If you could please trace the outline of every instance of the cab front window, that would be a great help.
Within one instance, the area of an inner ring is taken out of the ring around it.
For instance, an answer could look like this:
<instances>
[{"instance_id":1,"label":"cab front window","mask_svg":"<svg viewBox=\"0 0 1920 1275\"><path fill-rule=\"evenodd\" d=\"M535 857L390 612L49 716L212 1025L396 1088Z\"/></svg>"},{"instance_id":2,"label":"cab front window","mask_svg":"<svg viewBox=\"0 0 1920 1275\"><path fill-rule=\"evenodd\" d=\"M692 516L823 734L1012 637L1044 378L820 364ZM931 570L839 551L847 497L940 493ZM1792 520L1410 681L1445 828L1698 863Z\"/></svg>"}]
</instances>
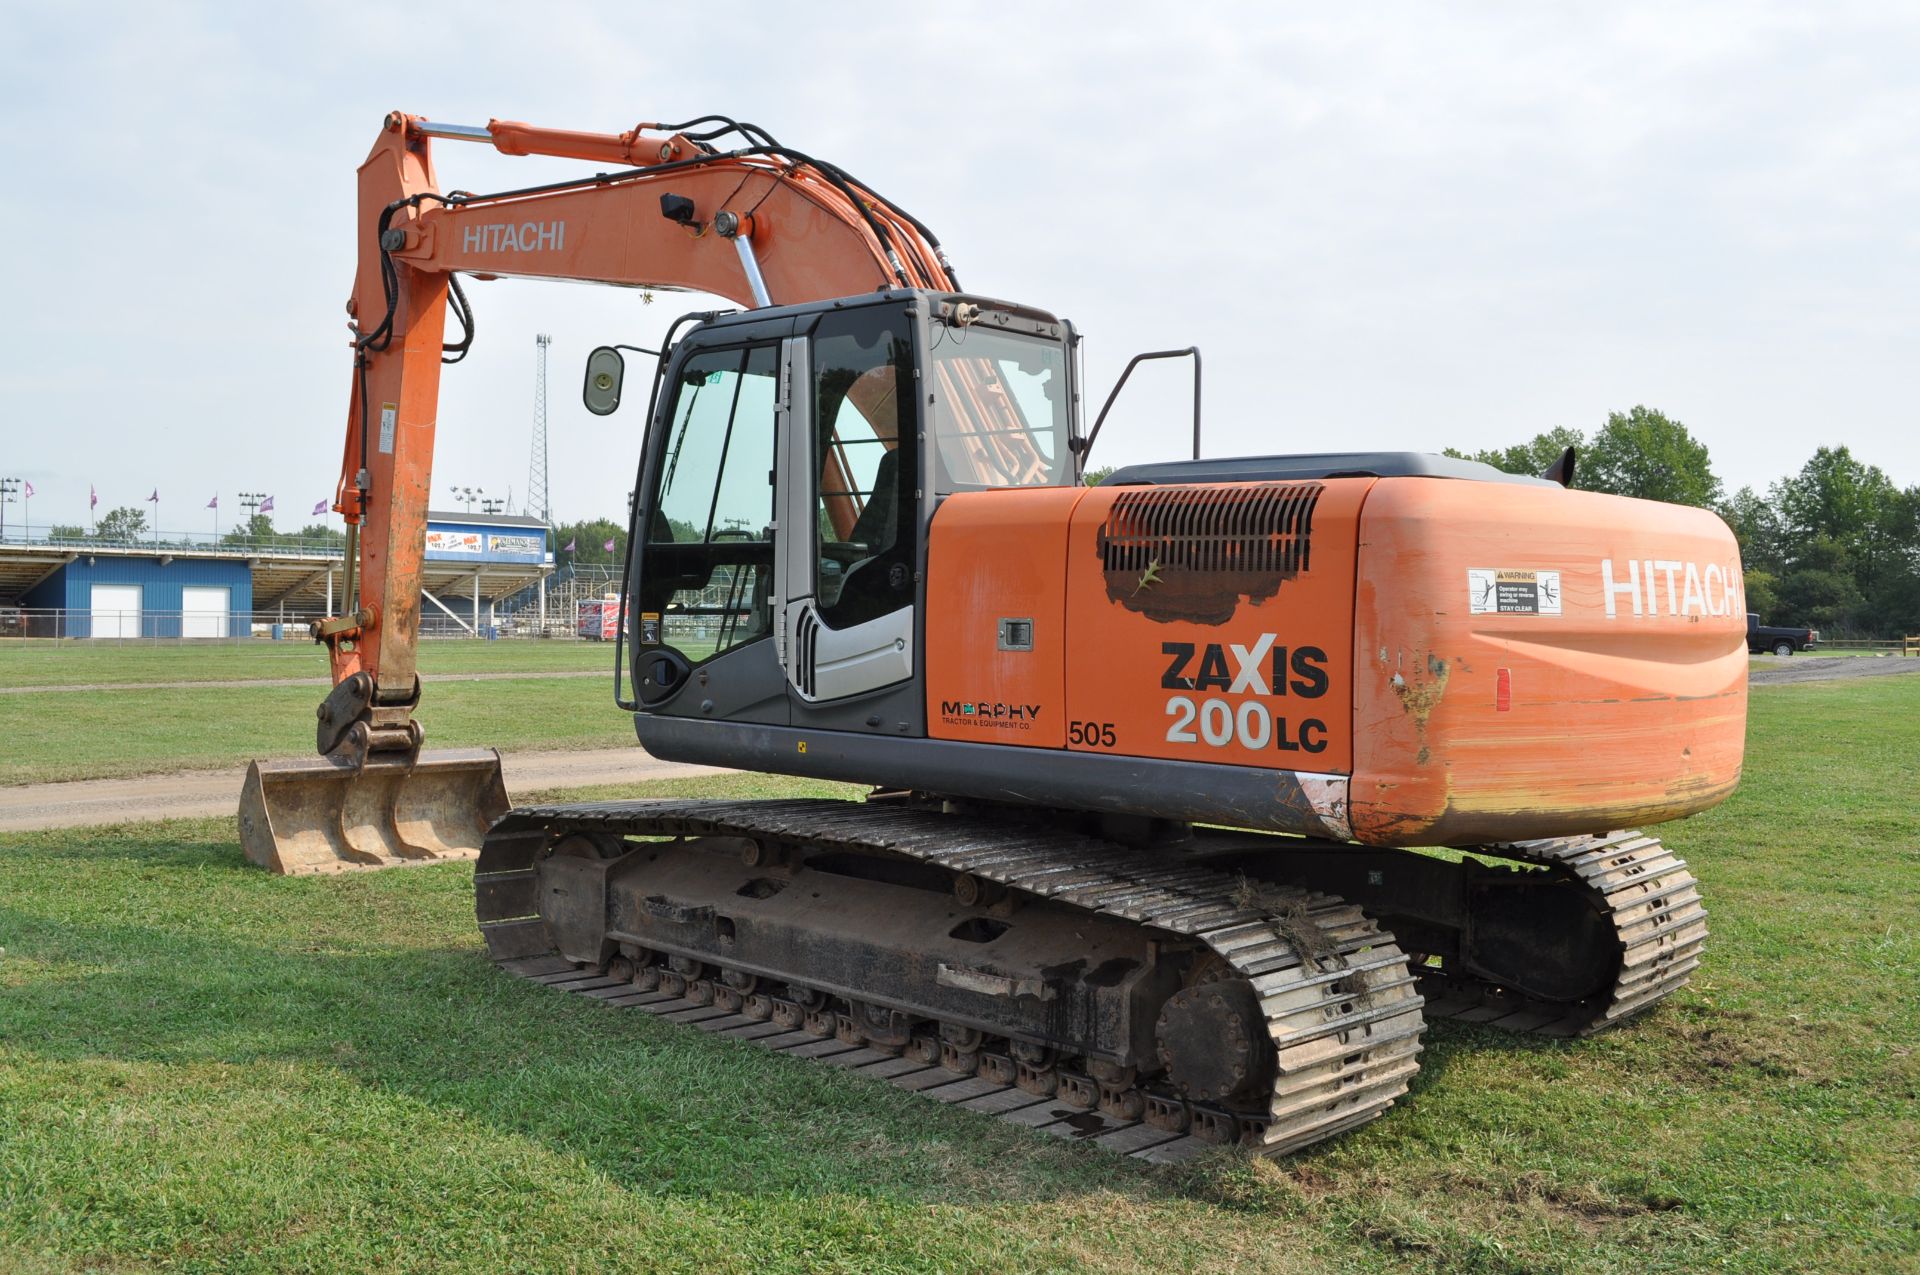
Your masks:
<instances>
[{"instance_id":1,"label":"cab front window","mask_svg":"<svg viewBox=\"0 0 1920 1275\"><path fill-rule=\"evenodd\" d=\"M1072 458L1068 446L1070 411L1065 348L1057 342L974 325L966 327L935 326L930 365L936 490L939 494L992 488L1057 485L1072 481Z\"/></svg>"}]
</instances>

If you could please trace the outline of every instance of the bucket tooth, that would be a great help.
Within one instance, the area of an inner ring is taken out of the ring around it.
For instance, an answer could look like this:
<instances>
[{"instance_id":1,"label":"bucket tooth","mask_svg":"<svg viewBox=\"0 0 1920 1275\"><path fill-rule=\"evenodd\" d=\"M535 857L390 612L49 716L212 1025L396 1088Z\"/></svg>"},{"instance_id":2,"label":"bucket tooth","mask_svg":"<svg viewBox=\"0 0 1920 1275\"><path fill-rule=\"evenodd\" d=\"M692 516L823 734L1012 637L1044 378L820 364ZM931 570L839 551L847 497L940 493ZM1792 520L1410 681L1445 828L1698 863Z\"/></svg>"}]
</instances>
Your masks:
<instances>
[{"instance_id":1,"label":"bucket tooth","mask_svg":"<svg viewBox=\"0 0 1920 1275\"><path fill-rule=\"evenodd\" d=\"M497 751L471 749L422 752L410 762L375 760L358 767L340 759L325 757L253 762L249 767L239 806L240 837L247 859L273 872L295 875L476 858L488 827L509 809Z\"/></svg>"}]
</instances>

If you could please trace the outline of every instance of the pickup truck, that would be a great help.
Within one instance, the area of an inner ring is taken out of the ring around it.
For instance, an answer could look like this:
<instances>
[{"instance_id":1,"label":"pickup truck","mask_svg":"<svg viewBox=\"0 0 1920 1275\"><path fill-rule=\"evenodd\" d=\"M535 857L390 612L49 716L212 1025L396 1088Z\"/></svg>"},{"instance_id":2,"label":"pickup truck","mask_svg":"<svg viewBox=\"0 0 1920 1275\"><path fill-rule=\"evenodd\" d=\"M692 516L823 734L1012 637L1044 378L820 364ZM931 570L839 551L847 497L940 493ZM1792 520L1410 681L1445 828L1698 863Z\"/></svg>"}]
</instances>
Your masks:
<instances>
[{"instance_id":1,"label":"pickup truck","mask_svg":"<svg viewBox=\"0 0 1920 1275\"><path fill-rule=\"evenodd\" d=\"M1751 653L1770 653L1789 657L1796 651L1811 650L1819 640L1819 631L1804 628L1793 628L1761 625L1757 614L1747 614L1747 645Z\"/></svg>"}]
</instances>

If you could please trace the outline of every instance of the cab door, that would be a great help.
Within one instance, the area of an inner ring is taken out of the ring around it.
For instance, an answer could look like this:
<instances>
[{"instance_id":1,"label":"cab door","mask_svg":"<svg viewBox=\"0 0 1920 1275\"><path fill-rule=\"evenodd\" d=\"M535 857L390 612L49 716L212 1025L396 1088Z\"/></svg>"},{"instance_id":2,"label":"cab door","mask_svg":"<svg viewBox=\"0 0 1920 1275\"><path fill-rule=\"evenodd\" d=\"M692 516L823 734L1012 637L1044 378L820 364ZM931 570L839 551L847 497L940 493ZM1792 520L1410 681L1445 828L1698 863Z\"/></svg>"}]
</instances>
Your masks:
<instances>
[{"instance_id":1,"label":"cab door","mask_svg":"<svg viewBox=\"0 0 1920 1275\"><path fill-rule=\"evenodd\" d=\"M906 714L872 702L891 688L905 688L912 706L920 699L910 693L915 671L921 476L912 327L905 307L882 305L830 311L791 349L785 378L796 424L785 444L786 471L793 477L782 489L784 535L777 586L781 660L795 709L794 724L895 726L895 719L918 721L917 707ZM855 708L852 719L835 710L841 703Z\"/></svg>"},{"instance_id":2,"label":"cab door","mask_svg":"<svg viewBox=\"0 0 1920 1275\"><path fill-rule=\"evenodd\" d=\"M642 712L781 725L788 721L787 693L775 649L774 579L779 528L777 509L780 443L787 431L779 379L786 342L776 338L692 349L677 359L661 391L662 405L650 429L636 528L630 606L636 690Z\"/></svg>"}]
</instances>

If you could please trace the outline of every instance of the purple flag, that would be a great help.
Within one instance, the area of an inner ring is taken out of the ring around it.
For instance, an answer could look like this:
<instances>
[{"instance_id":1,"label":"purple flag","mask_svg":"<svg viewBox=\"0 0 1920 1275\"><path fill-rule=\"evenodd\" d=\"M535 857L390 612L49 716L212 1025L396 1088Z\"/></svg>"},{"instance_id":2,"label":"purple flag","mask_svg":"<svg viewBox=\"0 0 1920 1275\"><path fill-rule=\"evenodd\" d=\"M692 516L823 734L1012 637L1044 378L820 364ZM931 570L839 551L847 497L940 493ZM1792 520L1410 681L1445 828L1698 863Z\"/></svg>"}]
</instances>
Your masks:
<instances>
[{"instance_id":1,"label":"purple flag","mask_svg":"<svg viewBox=\"0 0 1920 1275\"><path fill-rule=\"evenodd\" d=\"M217 510L218 506L217 495L216 493L210 500L205 508Z\"/></svg>"},{"instance_id":2,"label":"purple flag","mask_svg":"<svg viewBox=\"0 0 1920 1275\"><path fill-rule=\"evenodd\" d=\"M613 551L615 546L615 540L610 538L603 544L603 549L609 553Z\"/></svg>"},{"instance_id":3,"label":"purple flag","mask_svg":"<svg viewBox=\"0 0 1920 1275\"><path fill-rule=\"evenodd\" d=\"M157 487L147 499L151 503L157 503L158 500Z\"/></svg>"},{"instance_id":4,"label":"purple flag","mask_svg":"<svg viewBox=\"0 0 1920 1275\"><path fill-rule=\"evenodd\" d=\"M97 490L94 486L90 484L90 509L97 507L98 500L97 495Z\"/></svg>"},{"instance_id":5,"label":"purple flag","mask_svg":"<svg viewBox=\"0 0 1920 1275\"><path fill-rule=\"evenodd\" d=\"M258 507L258 513L269 513L274 511L274 501L272 496L267 496Z\"/></svg>"},{"instance_id":6,"label":"purple flag","mask_svg":"<svg viewBox=\"0 0 1920 1275\"><path fill-rule=\"evenodd\" d=\"M321 515L327 512L329 505L328 500L323 500L315 504L312 514L316 516Z\"/></svg>"},{"instance_id":7,"label":"purple flag","mask_svg":"<svg viewBox=\"0 0 1920 1275\"><path fill-rule=\"evenodd\" d=\"M565 546L563 551L568 552L575 552L577 548L577 537L574 539L570 539L569 543Z\"/></svg>"},{"instance_id":8,"label":"purple flag","mask_svg":"<svg viewBox=\"0 0 1920 1275\"><path fill-rule=\"evenodd\" d=\"M30 499L35 494L35 490L30 480L24 480L24 493L25 497Z\"/></svg>"}]
</instances>

